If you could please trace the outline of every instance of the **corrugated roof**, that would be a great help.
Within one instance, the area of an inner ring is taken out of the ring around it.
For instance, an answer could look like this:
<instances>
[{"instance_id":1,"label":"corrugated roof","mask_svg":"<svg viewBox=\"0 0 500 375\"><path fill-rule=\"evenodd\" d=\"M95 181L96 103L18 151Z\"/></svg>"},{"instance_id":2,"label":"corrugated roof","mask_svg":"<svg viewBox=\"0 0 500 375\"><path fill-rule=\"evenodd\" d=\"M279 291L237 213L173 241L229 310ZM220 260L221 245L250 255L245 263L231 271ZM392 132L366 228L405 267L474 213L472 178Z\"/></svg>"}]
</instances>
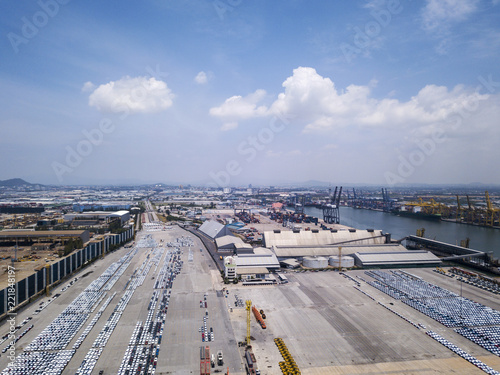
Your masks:
<instances>
[{"instance_id":1,"label":"corrugated roof","mask_svg":"<svg viewBox=\"0 0 500 375\"><path fill-rule=\"evenodd\" d=\"M269 274L269 270L265 267L238 267L236 271L236 273L240 275L253 274Z\"/></svg>"},{"instance_id":2,"label":"corrugated roof","mask_svg":"<svg viewBox=\"0 0 500 375\"><path fill-rule=\"evenodd\" d=\"M199 228L199 230L208 236L213 239L221 235L221 233L224 235L231 233L226 229L224 225L214 220L208 220L210 221L205 221Z\"/></svg>"},{"instance_id":3,"label":"corrugated roof","mask_svg":"<svg viewBox=\"0 0 500 375\"><path fill-rule=\"evenodd\" d=\"M260 267L279 268L279 263L277 258L275 254L266 248L267 252L261 251L256 254L241 254L234 257L236 262L237 267Z\"/></svg>"},{"instance_id":4,"label":"corrugated roof","mask_svg":"<svg viewBox=\"0 0 500 375\"><path fill-rule=\"evenodd\" d=\"M432 264L437 264L441 263L440 259L430 252L428 251L411 251L405 250L407 251L382 253L378 252L372 252L358 253L354 254L355 258L364 266L385 265L419 264L423 264L427 263Z\"/></svg>"},{"instance_id":5,"label":"corrugated roof","mask_svg":"<svg viewBox=\"0 0 500 375\"><path fill-rule=\"evenodd\" d=\"M127 210L120 210L115 212L114 212L109 215L112 216L121 216L126 215L131 213Z\"/></svg>"},{"instance_id":6,"label":"corrugated roof","mask_svg":"<svg viewBox=\"0 0 500 375\"><path fill-rule=\"evenodd\" d=\"M347 230L341 230L334 232L327 230L321 230L319 231L281 231L277 233L274 231L265 231L263 235L264 243L266 247L279 246L283 247L290 246L315 246L328 245L340 243L361 244L382 244L386 242L381 230L357 230L353 231Z\"/></svg>"},{"instance_id":7,"label":"corrugated roof","mask_svg":"<svg viewBox=\"0 0 500 375\"><path fill-rule=\"evenodd\" d=\"M278 258L292 258L310 256L324 256L326 257L339 254L338 246L306 246L286 247L274 246L272 249ZM406 251L405 247L399 244L385 244L381 245L342 245L342 255L351 255L358 252L374 252L378 253L383 252L397 252Z\"/></svg>"},{"instance_id":8,"label":"corrugated roof","mask_svg":"<svg viewBox=\"0 0 500 375\"><path fill-rule=\"evenodd\" d=\"M251 244L246 243L242 242L243 243L236 243L235 246L236 249L251 249L253 248Z\"/></svg>"},{"instance_id":9,"label":"corrugated roof","mask_svg":"<svg viewBox=\"0 0 500 375\"><path fill-rule=\"evenodd\" d=\"M68 236L78 236L84 234L88 230L70 230L48 231L28 231L30 230L22 231L14 231L2 230L0 233L0 237L45 237Z\"/></svg>"},{"instance_id":10,"label":"corrugated roof","mask_svg":"<svg viewBox=\"0 0 500 375\"><path fill-rule=\"evenodd\" d=\"M227 236L224 236L216 238L216 241L217 247L222 247L231 244L241 244L244 242L238 237L229 235L225 235Z\"/></svg>"}]
</instances>

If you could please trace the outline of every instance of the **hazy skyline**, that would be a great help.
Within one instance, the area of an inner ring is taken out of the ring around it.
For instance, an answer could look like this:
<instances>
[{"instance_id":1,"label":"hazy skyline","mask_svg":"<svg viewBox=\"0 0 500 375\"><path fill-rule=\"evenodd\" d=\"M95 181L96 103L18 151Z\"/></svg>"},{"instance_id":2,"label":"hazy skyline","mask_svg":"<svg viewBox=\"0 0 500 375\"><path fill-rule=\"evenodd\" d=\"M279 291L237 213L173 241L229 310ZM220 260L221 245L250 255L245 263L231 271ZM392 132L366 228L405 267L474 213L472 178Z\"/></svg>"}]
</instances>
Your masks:
<instances>
[{"instance_id":1,"label":"hazy skyline","mask_svg":"<svg viewBox=\"0 0 500 375\"><path fill-rule=\"evenodd\" d=\"M500 71L500 0L356 1L352 2L288 1L275 2L232 0L166 2L150 0L141 2L42 0L28 3L8 3L0 16L1 40L0 78L1 88L1 180L17 177L42 184L201 183L216 185L276 184L311 180L388 185L418 183L471 183L500 184L496 163L500 156Z\"/></svg>"}]
</instances>

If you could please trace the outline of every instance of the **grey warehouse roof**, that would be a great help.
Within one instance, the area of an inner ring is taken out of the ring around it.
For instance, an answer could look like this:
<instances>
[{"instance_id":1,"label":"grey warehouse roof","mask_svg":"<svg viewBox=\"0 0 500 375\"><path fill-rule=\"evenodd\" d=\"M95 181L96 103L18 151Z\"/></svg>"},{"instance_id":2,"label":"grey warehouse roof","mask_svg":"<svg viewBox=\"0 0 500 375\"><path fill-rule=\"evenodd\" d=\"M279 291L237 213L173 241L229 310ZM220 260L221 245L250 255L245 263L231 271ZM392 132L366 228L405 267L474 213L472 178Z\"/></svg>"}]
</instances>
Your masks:
<instances>
[{"instance_id":1,"label":"grey warehouse roof","mask_svg":"<svg viewBox=\"0 0 500 375\"><path fill-rule=\"evenodd\" d=\"M217 247L221 247L226 246L232 244L242 244L243 242L241 239L241 238L234 236L230 235L227 235L223 236L216 238L216 241Z\"/></svg>"},{"instance_id":2,"label":"grey warehouse roof","mask_svg":"<svg viewBox=\"0 0 500 375\"><path fill-rule=\"evenodd\" d=\"M200 226L199 231L200 231L208 236L213 239L223 236L228 235L232 234L231 233L224 225L218 222L213 220L208 220L210 221L206 221Z\"/></svg>"},{"instance_id":3,"label":"grey warehouse roof","mask_svg":"<svg viewBox=\"0 0 500 375\"><path fill-rule=\"evenodd\" d=\"M413 264L437 264L441 263L440 259L430 252L428 251L403 251L401 252L396 252L384 253L372 252L358 253L354 254L357 264L364 266L396 265Z\"/></svg>"}]
</instances>

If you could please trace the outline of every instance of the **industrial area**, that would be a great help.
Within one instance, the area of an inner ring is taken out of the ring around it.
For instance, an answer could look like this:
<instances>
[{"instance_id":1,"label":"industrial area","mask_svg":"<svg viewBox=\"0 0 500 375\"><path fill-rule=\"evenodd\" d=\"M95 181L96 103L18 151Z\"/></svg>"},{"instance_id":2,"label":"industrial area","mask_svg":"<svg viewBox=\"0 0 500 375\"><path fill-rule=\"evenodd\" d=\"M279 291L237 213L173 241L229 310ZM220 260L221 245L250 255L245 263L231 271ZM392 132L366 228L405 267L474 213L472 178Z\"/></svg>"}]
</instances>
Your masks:
<instances>
[{"instance_id":1,"label":"industrial area","mask_svg":"<svg viewBox=\"0 0 500 375\"><path fill-rule=\"evenodd\" d=\"M129 200L128 207L110 203L111 211L97 204L80 213L68 211L43 229L8 228L0 232L0 238L5 244L5 283L1 295L3 320L0 324L0 368L3 374L330 374L418 373L498 374L500 370L500 281L490 270L493 259L484 252L415 235L406 237L406 246L381 229L357 229L340 224L342 191L339 186L322 205L324 217L320 219L304 214L305 197L294 198L294 204L274 199L265 205L251 197L241 197L231 204L202 194L166 198L154 191L137 201ZM43 259L42 267L36 265L41 259L15 260L27 246L34 257L41 251L50 251L54 259ZM59 254L71 242L75 248ZM18 267L26 266L25 273L16 273ZM17 305L9 303L13 292ZM29 264L34 274L29 277Z\"/></svg>"}]
</instances>

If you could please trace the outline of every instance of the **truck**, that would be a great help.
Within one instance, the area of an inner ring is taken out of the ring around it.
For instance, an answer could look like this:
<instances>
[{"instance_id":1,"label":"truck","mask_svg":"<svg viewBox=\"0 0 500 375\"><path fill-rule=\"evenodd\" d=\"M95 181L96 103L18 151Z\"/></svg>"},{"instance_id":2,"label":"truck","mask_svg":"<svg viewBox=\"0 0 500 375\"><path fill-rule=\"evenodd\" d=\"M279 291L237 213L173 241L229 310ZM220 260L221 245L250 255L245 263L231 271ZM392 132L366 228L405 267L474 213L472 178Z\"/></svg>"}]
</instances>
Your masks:
<instances>
[{"instance_id":1,"label":"truck","mask_svg":"<svg viewBox=\"0 0 500 375\"><path fill-rule=\"evenodd\" d=\"M246 348L245 352L245 356L244 358L246 363L245 366L247 374L248 375L260 375L260 371L257 367L256 359L254 354L250 346Z\"/></svg>"},{"instance_id":2,"label":"truck","mask_svg":"<svg viewBox=\"0 0 500 375\"><path fill-rule=\"evenodd\" d=\"M203 347L204 346L200 347L200 375L209 375L210 373L211 368L210 361L210 355L209 346Z\"/></svg>"},{"instance_id":3,"label":"truck","mask_svg":"<svg viewBox=\"0 0 500 375\"><path fill-rule=\"evenodd\" d=\"M219 350L217 354L217 362L219 366L222 366L223 364L223 357L222 350Z\"/></svg>"},{"instance_id":4,"label":"truck","mask_svg":"<svg viewBox=\"0 0 500 375\"><path fill-rule=\"evenodd\" d=\"M212 353L211 356L211 367L214 368L215 366L215 354Z\"/></svg>"}]
</instances>

